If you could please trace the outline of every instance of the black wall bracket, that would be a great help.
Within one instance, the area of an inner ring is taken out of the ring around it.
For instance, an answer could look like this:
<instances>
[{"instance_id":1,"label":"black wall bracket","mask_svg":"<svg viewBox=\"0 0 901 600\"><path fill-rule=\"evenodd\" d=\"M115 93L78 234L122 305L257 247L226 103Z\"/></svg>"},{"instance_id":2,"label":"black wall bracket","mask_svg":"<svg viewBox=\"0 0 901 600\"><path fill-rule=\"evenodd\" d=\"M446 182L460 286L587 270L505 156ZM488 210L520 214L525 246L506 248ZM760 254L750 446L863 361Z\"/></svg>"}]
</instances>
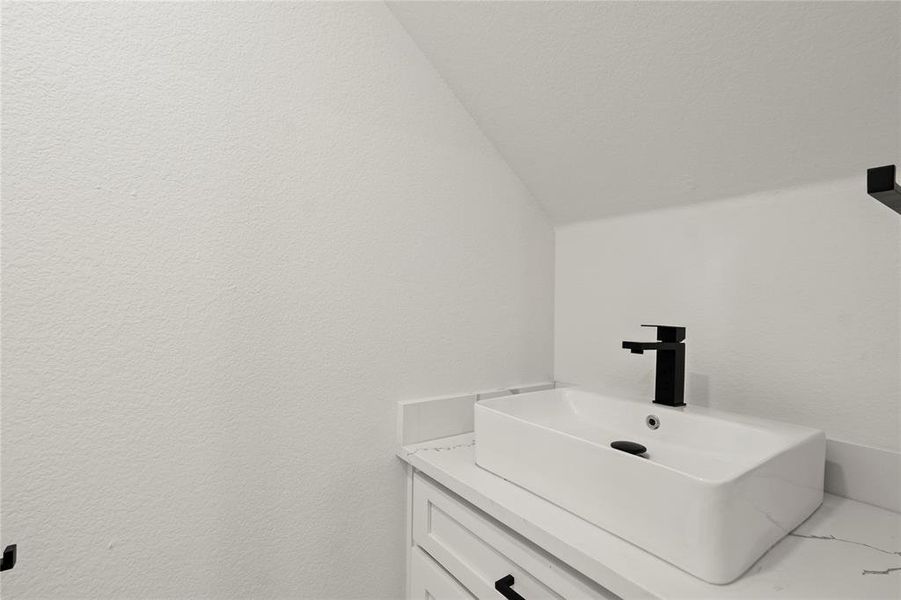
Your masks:
<instances>
[{"instance_id":1,"label":"black wall bracket","mask_svg":"<svg viewBox=\"0 0 901 600\"><path fill-rule=\"evenodd\" d=\"M871 168L867 170L867 193L888 207L901 215L901 187L895 181L896 169L895 164L886 166Z\"/></svg>"},{"instance_id":2,"label":"black wall bracket","mask_svg":"<svg viewBox=\"0 0 901 600\"><path fill-rule=\"evenodd\" d=\"M2 556L2 560L0 560L0 571L5 571L13 568L16 562L17 546L14 544L7 546L3 551Z\"/></svg>"}]
</instances>

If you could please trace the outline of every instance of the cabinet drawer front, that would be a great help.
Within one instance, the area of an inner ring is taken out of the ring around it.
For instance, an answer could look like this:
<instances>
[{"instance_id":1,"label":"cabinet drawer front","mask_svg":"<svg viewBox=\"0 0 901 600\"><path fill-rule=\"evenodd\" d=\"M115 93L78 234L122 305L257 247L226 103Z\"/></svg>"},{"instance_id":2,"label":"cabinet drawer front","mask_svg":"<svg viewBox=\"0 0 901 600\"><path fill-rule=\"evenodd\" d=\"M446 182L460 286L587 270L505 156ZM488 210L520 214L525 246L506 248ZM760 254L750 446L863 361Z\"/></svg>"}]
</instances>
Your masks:
<instances>
[{"instance_id":1,"label":"cabinet drawer front","mask_svg":"<svg viewBox=\"0 0 901 600\"><path fill-rule=\"evenodd\" d=\"M474 600L473 596L458 582L420 548L413 548L411 555L410 600Z\"/></svg>"},{"instance_id":2,"label":"cabinet drawer front","mask_svg":"<svg viewBox=\"0 0 901 600\"><path fill-rule=\"evenodd\" d=\"M495 588L495 582L508 575L514 576L513 589L527 600L566 598L616 598L616 596L598 587L548 554L540 550L418 472L413 484L413 541L432 556L477 597L486 600L499 600L503 598Z\"/></svg>"}]
</instances>

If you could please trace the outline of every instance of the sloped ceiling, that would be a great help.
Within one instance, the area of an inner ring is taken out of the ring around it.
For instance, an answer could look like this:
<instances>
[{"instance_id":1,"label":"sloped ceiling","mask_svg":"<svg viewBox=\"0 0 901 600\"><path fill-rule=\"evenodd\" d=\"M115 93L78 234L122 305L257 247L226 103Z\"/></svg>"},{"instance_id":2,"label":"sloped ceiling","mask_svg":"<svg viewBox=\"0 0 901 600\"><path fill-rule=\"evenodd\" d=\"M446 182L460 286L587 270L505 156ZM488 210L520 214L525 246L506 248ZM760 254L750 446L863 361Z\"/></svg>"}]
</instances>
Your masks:
<instances>
[{"instance_id":1,"label":"sloped ceiling","mask_svg":"<svg viewBox=\"0 0 901 600\"><path fill-rule=\"evenodd\" d=\"M506 159L555 220L562 223L723 198L756 191L863 173L867 167L891 163L898 155L901 3L887 3L487 2L395 2L388 5Z\"/></svg>"}]
</instances>

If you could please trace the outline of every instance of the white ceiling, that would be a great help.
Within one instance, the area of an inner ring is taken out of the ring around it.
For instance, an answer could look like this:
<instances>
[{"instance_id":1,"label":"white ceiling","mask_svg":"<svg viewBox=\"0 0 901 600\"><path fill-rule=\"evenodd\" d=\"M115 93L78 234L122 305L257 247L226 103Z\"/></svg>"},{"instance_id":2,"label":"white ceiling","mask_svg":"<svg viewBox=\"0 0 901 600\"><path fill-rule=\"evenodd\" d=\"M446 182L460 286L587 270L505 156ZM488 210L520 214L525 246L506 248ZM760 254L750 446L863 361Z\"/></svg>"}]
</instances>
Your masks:
<instances>
[{"instance_id":1,"label":"white ceiling","mask_svg":"<svg viewBox=\"0 0 901 600\"><path fill-rule=\"evenodd\" d=\"M510 164L558 223L697 202L865 172L867 167L890 163L898 156L901 4L897 3L473 2L392 2L390 8Z\"/></svg>"}]
</instances>

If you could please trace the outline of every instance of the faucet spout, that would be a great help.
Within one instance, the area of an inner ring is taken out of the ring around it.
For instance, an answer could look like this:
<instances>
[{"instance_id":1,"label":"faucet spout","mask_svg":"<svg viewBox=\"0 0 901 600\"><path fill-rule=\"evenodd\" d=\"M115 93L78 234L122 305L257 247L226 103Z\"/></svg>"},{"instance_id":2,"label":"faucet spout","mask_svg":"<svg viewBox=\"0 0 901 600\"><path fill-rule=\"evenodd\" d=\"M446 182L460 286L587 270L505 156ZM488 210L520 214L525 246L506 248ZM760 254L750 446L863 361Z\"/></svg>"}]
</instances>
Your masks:
<instances>
[{"instance_id":1,"label":"faucet spout","mask_svg":"<svg viewBox=\"0 0 901 600\"><path fill-rule=\"evenodd\" d=\"M646 342L624 341L622 343L622 347L629 350L633 354L642 354L646 351L663 350L674 350L680 344L669 342Z\"/></svg>"}]
</instances>

